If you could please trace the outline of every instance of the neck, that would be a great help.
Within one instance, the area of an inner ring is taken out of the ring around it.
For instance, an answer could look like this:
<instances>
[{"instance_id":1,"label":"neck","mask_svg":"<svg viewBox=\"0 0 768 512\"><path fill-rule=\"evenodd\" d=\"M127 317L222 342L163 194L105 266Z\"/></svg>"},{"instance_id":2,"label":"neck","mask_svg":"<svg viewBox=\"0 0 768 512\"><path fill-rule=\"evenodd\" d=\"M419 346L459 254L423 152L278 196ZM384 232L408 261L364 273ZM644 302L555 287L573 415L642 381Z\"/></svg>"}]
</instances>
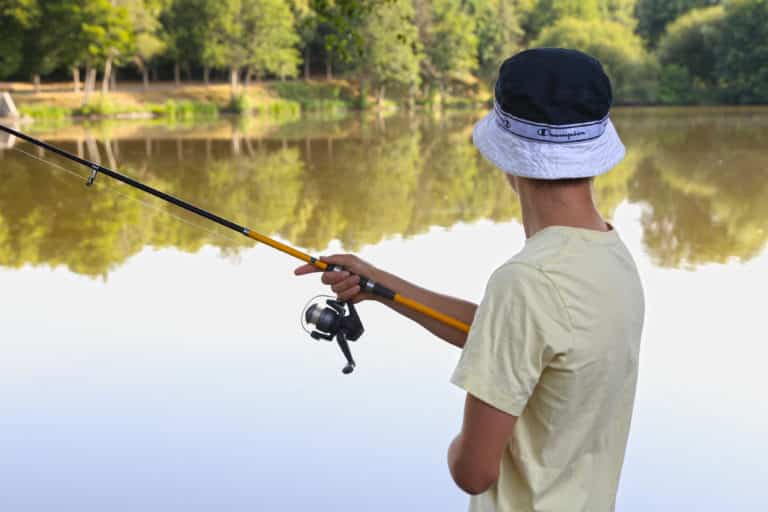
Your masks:
<instances>
[{"instance_id":1,"label":"neck","mask_svg":"<svg viewBox=\"0 0 768 512\"><path fill-rule=\"evenodd\" d=\"M550 226L566 226L603 231L608 231L610 227L601 216L593 201L591 184L590 180L560 180L556 182L548 182L515 177L511 177L518 194L522 209L523 222L526 235L529 238L539 231Z\"/></svg>"}]
</instances>

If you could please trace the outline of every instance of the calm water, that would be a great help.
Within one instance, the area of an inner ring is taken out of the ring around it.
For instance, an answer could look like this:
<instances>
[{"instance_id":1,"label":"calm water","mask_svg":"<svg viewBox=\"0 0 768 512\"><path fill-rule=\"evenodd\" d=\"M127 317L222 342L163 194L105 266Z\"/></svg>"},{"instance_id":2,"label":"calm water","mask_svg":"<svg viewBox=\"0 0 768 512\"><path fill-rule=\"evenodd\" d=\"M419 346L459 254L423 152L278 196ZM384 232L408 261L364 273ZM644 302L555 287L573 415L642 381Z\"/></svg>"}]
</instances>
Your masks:
<instances>
[{"instance_id":1,"label":"calm water","mask_svg":"<svg viewBox=\"0 0 768 512\"><path fill-rule=\"evenodd\" d=\"M444 460L447 444L460 427L463 394L447 382L459 352L376 304L359 307L368 332L354 347L359 368L353 376L341 376L342 359L335 346L310 340L299 327L299 312L308 298L325 291L315 278L293 278L293 260L100 178L92 189L84 187L85 170L23 144L0 137L0 369L0 511L44 511L465 510L467 499L453 486ZM620 490L618 510L765 510L768 503L766 372L765 282L768 277L768 110L620 110L613 117L630 153L624 164L595 182L599 208L610 218L637 259L646 287L647 317L634 422ZM474 114L306 121L273 126L222 121L180 126L126 123L29 129L42 138L316 254L351 250L380 266L426 286L478 301L490 272L524 245L519 208L502 175L483 162L469 142Z\"/></svg>"}]
</instances>

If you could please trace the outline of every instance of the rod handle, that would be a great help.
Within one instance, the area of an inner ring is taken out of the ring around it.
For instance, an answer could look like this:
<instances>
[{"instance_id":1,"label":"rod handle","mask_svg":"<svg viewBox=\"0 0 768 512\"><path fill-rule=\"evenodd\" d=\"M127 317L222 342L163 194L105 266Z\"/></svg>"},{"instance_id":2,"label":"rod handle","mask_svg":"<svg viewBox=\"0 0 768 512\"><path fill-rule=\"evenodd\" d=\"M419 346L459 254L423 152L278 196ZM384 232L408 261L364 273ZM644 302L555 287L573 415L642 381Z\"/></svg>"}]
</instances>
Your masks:
<instances>
[{"instance_id":1,"label":"rod handle","mask_svg":"<svg viewBox=\"0 0 768 512\"><path fill-rule=\"evenodd\" d=\"M395 300L395 292L365 276L359 276L359 285L362 292L370 293L390 300ZM343 266L332 264L327 264L325 271L342 271L346 270Z\"/></svg>"}]
</instances>

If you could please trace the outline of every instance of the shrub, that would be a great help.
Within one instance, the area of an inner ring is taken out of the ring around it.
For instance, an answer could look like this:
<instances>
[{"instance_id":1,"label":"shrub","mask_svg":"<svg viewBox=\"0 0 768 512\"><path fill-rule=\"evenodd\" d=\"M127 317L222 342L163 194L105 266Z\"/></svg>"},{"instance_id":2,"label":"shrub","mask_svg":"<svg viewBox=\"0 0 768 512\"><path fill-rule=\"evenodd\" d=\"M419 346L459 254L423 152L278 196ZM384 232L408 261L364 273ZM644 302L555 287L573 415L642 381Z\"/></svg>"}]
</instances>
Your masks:
<instances>
[{"instance_id":1,"label":"shrub","mask_svg":"<svg viewBox=\"0 0 768 512\"><path fill-rule=\"evenodd\" d=\"M218 117L219 111L218 107L213 103L184 100L180 101L169 100L158 109L152 109L153 113L171 118L177 120L214 119Z\"/></svg>"},{"instance_id":2,"label":"shrub","mask_svg":"<svg viewBox=\"0 0 768 512\"><path fill-rule=\"evenodd\" d=\"M68 108L50 105L38 104L33 104L31 105L23 105L19 106L19 111L22 115L42 120L57 121L64 120L72 115L72 110Z\"/></svg>"},{"instance_id":3,"label":"shrub","mask_svg":"<svg viewBox=\"0 0 768 512\"><path fill-rule=\"evenodd\" d=\"M246 114L250 113L253 108L250 98L245 94L240 94L240 95L232 97L230 101L226 107L226 111L239 114Z\"/></svg>"}]
</instances>

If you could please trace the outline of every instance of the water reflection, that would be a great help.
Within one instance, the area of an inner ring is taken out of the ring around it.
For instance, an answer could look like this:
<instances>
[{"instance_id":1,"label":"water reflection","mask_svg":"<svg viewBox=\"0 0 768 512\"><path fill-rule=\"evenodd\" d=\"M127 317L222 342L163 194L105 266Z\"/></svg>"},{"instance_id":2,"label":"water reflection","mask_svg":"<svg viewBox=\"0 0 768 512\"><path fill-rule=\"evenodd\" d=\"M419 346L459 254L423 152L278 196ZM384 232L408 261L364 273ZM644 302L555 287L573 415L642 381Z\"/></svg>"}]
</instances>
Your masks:
<instances>
[{"instance_id":1,"label":"water reflection","mask_svg":"<svg viewBox=\"0 0 768 512\"><path fill-rule=\"evenodd\" d=\"M431 228L484 219L503 221L520 218L519 208L503 176L488 165L470 145L473 114L452 114L437 118L424 115L375 119L351 118L334 121L305 121L272 128L223 121L209 125L175 126L116 124L68 127L41 136L73 152L117 168L130 175L253 228L316 252L337 238L348 251L398 235L411 236ZM675 267L755 257L766 244L768 212L768 170L762 149L768 137L768 112L685 110L629 110L616 113L616 123L630 151L618 170L596 180L599 207L608 218L623 200L643 203L644 245L658 265ZM101 178L96 192L83 186L83 182L6 146L0 154L0 266L64 265L76 274L104 275L146 246L173 247L193 253L208 243L231 255L249 241L216 231L203 221L186 218L205 230L156 211L161 205L126 188ZM57 162L83 175L87 172L17 142L16 148Z\"/></svg>"}]
</instances>

